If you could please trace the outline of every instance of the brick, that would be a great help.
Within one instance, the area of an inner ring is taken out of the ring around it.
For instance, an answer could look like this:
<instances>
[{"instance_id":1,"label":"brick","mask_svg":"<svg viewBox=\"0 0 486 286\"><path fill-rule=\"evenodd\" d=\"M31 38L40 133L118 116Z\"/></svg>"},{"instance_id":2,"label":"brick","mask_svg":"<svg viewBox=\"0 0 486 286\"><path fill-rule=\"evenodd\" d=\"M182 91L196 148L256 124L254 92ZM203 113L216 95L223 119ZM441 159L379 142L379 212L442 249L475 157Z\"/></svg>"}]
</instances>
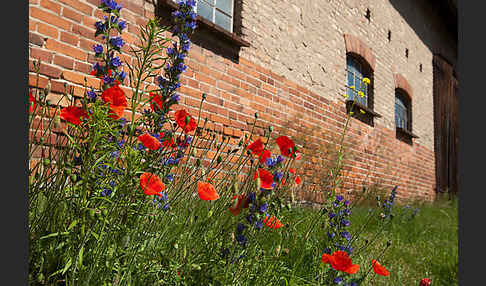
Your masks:
<instances>
[{"instance_id":1,"label":"brick","mask_svg":"<svg viewBox=\"0 0 486 286\"><path fill-rule=\"evenodd\" d=\"M53 13L44 11L39 8L35 7L30 7L30 17L32 17L40 20L65 30L69 30L71 26L70 22Z\"/></svg>"},{"instance_id":2,"label":"brick","mask_svg":"<svg viewBox=\"0 0 486 286\"><path fill-rule=\"evenodd\" d=\"M61 35L60 39L61 41L71 45L73 46L77 46L79 41L79 38L76 36L72 34L62 31L61 30Z\"/></svg>"},{"instance_id":3,"label":"brick","mask_svg":"<svg viewBox=\"0 0 486 286\"><path fill-rule=\"evenodd\" d=\"M42 47L44 43L44 39L39 35L31 32L29 32L29 42Z\"/></svg>"},{"instance_id":4,"label":"brick","mask_svg":"<svg viewBox=\"0 0 486 286\"><path fill-rule=\"evenodd\" d=\"M77 24L73 24L72 29L71 31L75 34L81 35L80 36L88 39L95 40L94 33L95 35L95 29L91 27L89 28Z\"/></svg>"},{"instance_id":5,"label":"brick","mask_svg":"<svg viewBox=\"0 0 486 286\"><path fill-rule=\"evenodd\" d=\"M59 55L55 55L54 60L54 64L61 66L68 69L73 69L74 65L74 61L72 58L66 57Z\"/></svg>"},{"instance_id":6,"label":"brick","mask_svg":"<svg viewBox=\"0 0 486 286\"><path fill-rule=\"evenodd\" d=\"M49 51L38 48L32 47L30 49L30 57L36 59L40 59L42 62L51 63L53 58L53 53Z\"/></svg>"},{"instance_id":7,"label":"brick","mask_svg":"<svg viewBox=\"0 0 486 286\"><path fill-rule=\"evenodd\" d=\"M36 31L37 27L37 22L30 19L29 20L29 31Z\"/></svg>"},{"instance_id":8,"label":"brick","mask_svg":"<svg viewBox=\"0 0 486 286\"><path fill-rule=\"evenodd\" d=\"M40 5L40 6L45 8L57 14L58 15L60 15L61 11L61 5L59 5L59 4L49 0L41 0Z\"/></svg>"},{"instance_id":9,"label":"brick","mask_svg":"<svg viewBox=\"0 0 486 286\"><path fill-rule=\"evenodd\" d=\"M92 69L92 66L93 65L82 62L76 61L74 67L75 70L81 72L85 74L89 74L90 73Z\"/></svg>"},{"instance_id":10,"label":"brick","mask_svg":"<svg viewBox=\"0 0 486 286\"><path fill-rule=\"evenodd\" d=\"M61 2L71 7L84 14L88 15L92 15L93 9L91 6L80 2L79 0L58 0Z\"/></svg>"},{"instance_id":11,"label":"brick","mask_svg":"<svg viewBox=\"0 0 486 286\"><path fill-rule=\"evenodd\" d=\"M76 22L79 23L82 21L83 17L83 15L73 10L66 7L63 10L62 14L63 16Z\"/></svg>"},{"instance_id":12,"label":"brick","mask_svg":"<svg viewBox=\"0 0 486 286\"><path fill-rule=\"evenodd\" d=\"M57 39L58 35L58 31L56 28L43 23L38 23L38 26L37 31L44 36L47 36L52 38Z\"/></svg>"},{"instance_id":13,"label":"brick","mask_svg":"<svg viewBox=\"0 0 486 286\"><path fill-rule=\"evenodd\" d=\"M77 59L82 60L86 60L87 56L87 54L81 50L54 40L50 39L48 39L46 43L46 48L65 55L71 56Z\"/></svg>"}]
</instances>

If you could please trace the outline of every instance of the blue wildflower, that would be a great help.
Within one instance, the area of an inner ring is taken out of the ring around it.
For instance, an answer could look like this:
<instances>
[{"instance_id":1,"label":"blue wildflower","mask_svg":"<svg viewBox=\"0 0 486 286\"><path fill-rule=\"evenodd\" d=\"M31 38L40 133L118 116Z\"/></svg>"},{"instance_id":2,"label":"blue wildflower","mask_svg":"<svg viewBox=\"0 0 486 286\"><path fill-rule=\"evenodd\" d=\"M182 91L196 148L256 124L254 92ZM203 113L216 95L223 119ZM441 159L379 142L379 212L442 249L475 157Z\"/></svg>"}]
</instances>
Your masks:
<instances>
[{"instance_id":1,"label":"blue wildflower","mask_svg":"<svg viewBox=\"0 0 486 286\"><path fill-rule=\"evenodd\" d=\"M336 284L341 284L343 281L344 280L343 277L338 277L334 278L333 282Z\"/></svg>"},{"instance_id":2,"label":"blue wildflower","mask_svg":"<svg viewBox=\"0 0 486 286\"><path fill-rule=\"evenodd\" d=\"M115 48L120 49L124 44L124 42L122 38L118 36L116 37L111 38L110 42Z\"/></svg>"},{"instance_id":3,"label":"blue wildflower","mask_svg":"<svg viewBox=\"0 0 486 286\"><path fill-rule=\"evenodd\" d=\"M114 67L118 67L122 65L122 63L118 57L116 57L112 59L111 62L111 63Z\"/></svg>"},{"instance_id":4,"label":"blue wildflower","mask_svg":"<svg viewBox=\"0 0 486 286\"><path fill-rule=\"evenodd\" d=\"M96 55L98 55L102 53L103 53L103 46L99 44L95 44L97 45L93 45L93 49Z\"/></svg>"},{"instance_id":5,"label":"blue wildflower","mask_svg":"<svg viewBox=\"0 0 486 286\"><path fill-rule=\"evenodd\" d=\"M269 204L265 203L261 205L259 209L260 212L264 212L268 209L268 205Z\"/></svg>"},{"instance_id":6,"label":"blue wildflower","mask_svg":"<svg viewBox=\"0 0 486 286\"><path fill-rule=\"evenodd\" d=\"M350 233L346 231L344 232L339 233L342 235L340 236L342 236L347 240L349 240L347 241L351 240L352 237Z\"/></svg>"},{"instance_id":7,"label":"blue wildflower","mask_svg":"<svg viewBox=\"0 0 486 286\"><path fill-rule=\"evenodd\" d=\"M106 27L104 23L100 21L98 21L93 25L95 25L97 32L100 33L104 32L106 29Z\"/></svg>"},{"instance_id":8,"label":"blue wildflower","mask_svg":"<svg viewBox=\"0 0 486 286\"><path fill-rule=\"evenodd\" d=\"M94 102L96 99L97 95L93 90L89 90L87 93L88 98L90 102Z\"/></svg>"},{"instance_id":9,"label":"blue wildflower","mask_svg":"<svg viewBox=\"0 0 486 286\"><path fill-rule=\"evenodd\" d=\"M243 235L242 234L238 234L236 237L237 242L242 246L245 247L247 246L248 242L247 238Z\"/></svg>"},{"instance_id":10,"label":"blue wildflower","mask_svg":"<svg viewBox=\"0 0 486 286\"><path fill-rule=\"evenodd\" d=\"M245 228L245 225L241 223L239 223L237 224L237 228L236 230L238 234L242 233Z\"/></svg>"},{"instance_id":11,"label":"blue wildflower","mask_svg":"<svg viewBox=\"0 0 486 286\"><path fill-rule=\"evenodd\" d=\"M165 178L170 182L171 182L175 179L173 179L173 175L172 174L168 174Z\"/></svg>"}]
</instances>

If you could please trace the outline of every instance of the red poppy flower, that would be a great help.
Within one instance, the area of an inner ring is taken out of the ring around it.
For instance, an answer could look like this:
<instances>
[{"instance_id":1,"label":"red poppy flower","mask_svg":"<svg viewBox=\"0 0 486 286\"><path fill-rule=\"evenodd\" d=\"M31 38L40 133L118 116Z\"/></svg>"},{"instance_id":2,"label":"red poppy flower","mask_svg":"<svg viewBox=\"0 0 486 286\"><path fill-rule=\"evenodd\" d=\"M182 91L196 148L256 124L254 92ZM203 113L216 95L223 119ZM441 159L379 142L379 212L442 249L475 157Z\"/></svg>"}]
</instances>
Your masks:
<instances>
[{"instance_id":1,"label":"red poppy flower","mask_svg":"<svg viewBox=\"0 0 486 286\"><path fill-rule=\"evenodd\" d=\"M420 282L419 286L429 286L431 282L432 281L428 278L423 278Z\"/></svg>"},{"instance_id":2,"label":"red poppy flower","mask_svg":"<svg viewBox=\"0 0 486 286\"><path fill-rule=\"evenodd\" d=\"M110 104L110 117L114 119L118 119L122 117L124 110L127 108L128 104L126 97L122 89L117 85L115 85L103 91L101 96L104 102Z\"/></svg>"},{"instance_id":3,"label":"red poppy flower","mask_svg":"<svg viewBox=\"0 0 486 286\"><path fill-rule=\"evenodd\" d=\"M300 176L297 176L295 180L296 182L296 184L300 184L302 180L301 180Z\"/></svg>"},{"instance_id":4,"label":"red poppy flower","mask_svg":"<svg viewBox=\"0 0 486 286\"><path fill-rule=\"evenodd\" d=\"M36 102L35 103L35 98L33 97L31 92L29 90L29 113L33 112L35 108Z\"/></svg>"},{"instance_id":5,"label":"red poppy flower","mask_svg":"<svg viewBox=\"0 0 486 286\"><path fill-rule=\"evenodd\" d=\"M81 108L73 106L63 108L60 112L60 118L71 123L75 125L79 125L81 122L81 117L86 119L90 116L89 115L86 111Z\"/></svg>"},{"instance_id":6,"label":"red poppy flower","mask_svg":"<svg viewBox=\"0 0 486 286\"><path fill-rule=\"evenodd\" d=\"M161 95L159 94L150 92L149 95L151 99L150 100L150 105L153 111L160 110L162 109L163 105L163 99Z\"/></svg>"},{"instance_id":7,"label":"red poppy flower","mask_svg":"<svg viewBox=\"0 0 486 286\"><path fill-rule=\"evenodd\" d=\"M198 193L199 197L203 200L215 200L219 198L219 194L216 191L213 185L210 184L210 183L199 181L198 184Z\"/></svg>"},{"instance_id":8,"label":"red poppy flower","mask_svg":"<svg viewBox=\"0 0 486 286\"><path fill-rule=\"evenodd\" d=\"M351 259L347 253L343 251L335 251L331 255L327 254L323 254L321 259L323 263L327 263L331 264L332 268L336 270L345 272L349 274L353 274L357 272L360 268L360 266L358 265L353 265Z\"/></svg>"},{"instance_id":9,"label":"red poppy flower","mask_svg":"<svg viewBox=\"0 0 486 286\"><path fill-rule=\"evenodd\" d=\"M159 140L147 133L144 133L144 134L137 137L143 144L146 147L151 150L158 150L161 146L161 144Z\"/></svg>"},{"instance_id":10,"label":"red poppy flower","mask_svg":"<svg viewBox=\"0 0 486 286\"><path fill-rule=\"evenodd\" d=\"M259 168L258 171L258 175L256 171L254 175L254 180L258 179L257 178L258 176L261 180L261 188L267 189L271 189L272 188L273 180L273 175L265 169Z\"/></svg>"},{"instance_id":11,"label":"red poppy flower","mask_svg":"<svg viewBox=\"0 0 486 286\"><path fill-rule=\"evenodd\" d=\"M286 136L279 136L281 137L276 138L276 142L278 145L283 156L289 157L291 152L293 152L293 147L294 149L295 144L291 139Z\"/></svg>"},{"instance_id":12,"label":"red poppy flower","mask_svg":"<svg viewBox=\"0 0 486 286\"><path fill-rule=\"evenodd\" d=\"M372 265L374 272L378 274L379 275L384 276L388 276L390 274L388 270L377 261L374 258L372 261Z\"/></svg>"},{"instance_id":13,"label":"red poppy flower","mask_svg":"<svg viewBox=\"0 0 486 286\"><path fill-rule=\"evenodd\" d=\"M248 200L245 194L242 194L238 196L234 195L233 199L237 199L237 200L236 204L230 207L229 210L234 216L236 216L240 213L243 208L247 208L249 205L249 204Z\"/></svg>"},{"instance_id":14,"label":"red poppy flower","mask_svg":"<svg viewBox=\"0 0 486 286\"><path fill-rule=\"evenodd\" d=\"M175 119L179 127L181 127L184 131L184 132L188 133L195 130L197 128L197 124L193 117L188 113L184 110L179 110L175 112ZM187 123L186 125L186 117L190 117Z\"/></svg>"},{"instance_id":15,"label":"red poppy flower","mask_svg":"<svg viewBox=\"0 0 486 286\"><path fill-rule=\"evenodd\" d=\"M143 174L140 177L140 185L142 189L146 195L155 195L162 196L161 192L165 189L165 186L161 180L157 175L148 172Z\"/></svg>"},{"instance_id":16,"label":"red poppy flower","mask_svg":"<svg viewBox=\"0 0 486 286\"><path fill-rule=\"evenodd\" d=\"M260 163L264 163L267 159L271 157L271 152L268 150L264 149L261 139L258 139L246 147L248 148L246 149L251 150L251 153L259 157L259 161Z\"/></svg>"},{"instance_id":17,"label":"red poppy flower","mask_svg":"<svg viewBox=\"0 0 486 286\"><path fill-rule=\"evenodd\" d=\"M264 222L266 225L267 226L272 229L277 229L283 226L283 225L276 217L272 215L273 216L268 216L264 218Z\"/></svg>"},{"instance_id":18,"label":"red poppy flower","mask_svg":"<svg viewBox=\"0 0 486 286\"><path fill-rule=\"evenodd\" d=\"M260 155L261 153L264 149L263 143L262 143L261 139L257 139L252 143L247 146L247 149L251 150L251 153L255 155Z\"/></svg>"},{"instance_id":19,"label":"red poppy flower","mask_svg":"<svg viewBox=\"0 0 486 286\"><path fill-rule=\"evenodd\" d=\"M290 168L289 171L291 174L295 174L295 170L292 168Z\"/></svg>"}]
</instances>

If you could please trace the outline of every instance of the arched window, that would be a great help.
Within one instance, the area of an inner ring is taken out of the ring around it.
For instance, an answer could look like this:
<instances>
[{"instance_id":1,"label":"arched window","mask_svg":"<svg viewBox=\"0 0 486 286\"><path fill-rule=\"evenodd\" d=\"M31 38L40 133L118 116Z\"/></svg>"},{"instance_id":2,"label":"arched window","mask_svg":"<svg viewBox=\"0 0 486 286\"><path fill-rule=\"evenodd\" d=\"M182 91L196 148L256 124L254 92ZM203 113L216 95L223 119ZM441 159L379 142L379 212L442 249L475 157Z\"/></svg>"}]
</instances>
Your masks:
<instances>
[{"instance_id":1,"label":"arched window","mask_svg":"<svg viewBox=\"0 0 486 286\"><path fill-rule=\"evenodd\" d=\"M396 127L407 131L412 132L411 111L411 104L410 97L406 93L406 92L401 89L396 88L395 91L395 123Z\"/></svg>"},{"instance_id":2,"label":"arched window","mask_svg":"<svg viewBox=\"0 0 486 286\"><path fill-rule=\"evenodd\" d=\"M349 100L353 100L355 99L357 103L372 110L373 108L372 92L373 80L371 68L369 66L365 61L358 56L348 52L346 59L346 72L347 80L346 84L347 90L347 95ZM370 83L367 88L363 82L364 77L370 79ZM359 91L364 92L361 95Z\"/></svg>"}]
</instances>

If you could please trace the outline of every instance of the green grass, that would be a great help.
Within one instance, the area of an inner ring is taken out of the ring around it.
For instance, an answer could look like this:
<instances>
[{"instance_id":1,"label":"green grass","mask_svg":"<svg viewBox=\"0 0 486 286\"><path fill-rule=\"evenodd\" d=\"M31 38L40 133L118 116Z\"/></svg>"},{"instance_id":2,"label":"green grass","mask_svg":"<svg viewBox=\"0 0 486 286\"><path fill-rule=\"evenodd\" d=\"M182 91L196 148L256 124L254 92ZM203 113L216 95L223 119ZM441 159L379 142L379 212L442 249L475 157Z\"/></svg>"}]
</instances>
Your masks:
<instances>
[{"instance_id":1,"label":"green grass","mask_svg":"<svg viewBox=\"0 0 486 286\"><path fill-rule=\"evenodd\" d=\"M357 253L352 256L354 263L361 264L361 271L368 271L371 259L378 257L385 247L387 240L391 242L390 246L378 260L383 265L390 271L390 276L386 277L369 275L364 285L418 285L420 280L426 277L431 279L434 286L443 285L458 285L458 214L457 201L441 201L431 204L414 204L407 208L401 205L394 205L394 217L391 223L381 229L379 214L375 215L362 232L358 241L358 246L366 238L370 239L378 232L377 238L367 250L361 253ZM370 207L363 205L352 208L350 231L353 234L357 233L366 220ZM317 211L306 208L295 208L288 214L292 221L302 221ZM301 277L306 277L305 269L312 270L317 259L310 259L307 263L301 265L300 269L294 269L296 276ZM324 231L316 231L313 236L324 235ZM419 210L413 218L412 213L417 207ZM317 237L308 239L319 241ZM299 251L295 248L289 252Z\"/></svg>"}]
</instances>

